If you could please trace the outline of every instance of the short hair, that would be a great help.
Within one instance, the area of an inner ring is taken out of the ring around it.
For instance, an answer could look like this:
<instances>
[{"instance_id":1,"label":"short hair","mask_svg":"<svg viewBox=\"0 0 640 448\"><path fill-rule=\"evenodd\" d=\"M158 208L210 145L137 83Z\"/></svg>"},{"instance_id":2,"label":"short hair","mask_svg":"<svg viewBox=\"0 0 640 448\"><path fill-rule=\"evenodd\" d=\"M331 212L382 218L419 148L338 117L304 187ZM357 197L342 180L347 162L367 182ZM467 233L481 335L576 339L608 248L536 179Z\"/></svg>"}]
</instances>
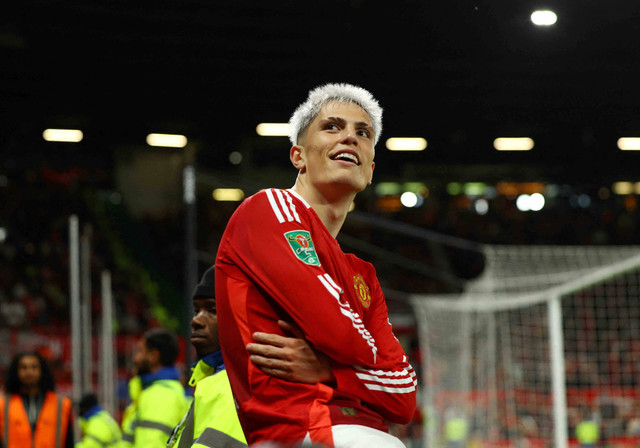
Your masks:
<instances>
[{"instance_id":1,"label":"short hair","mask_svg":"<svg viewBox=\"0 0 640 448\"><path fill-rule=\"evenodd\" d=\"M16 354L11 362L7 372L7 376L5 388L8 394L19 394L21 390L21 384L18 375L18 365L21 359L28 356L33 356L39 360L41 371L39 386L41 392L51 392L55 391L55 381L47 361L41 354L35 351L27 351Z\"/></svg>"},{"instance_id":2,"label":"short hair","mask_svg":"<svg viewBox=\"0 0 640 448\"><path fill-rule=\"evenodd\" d=\"M334 101L355 103L363 109L371 118L374 131L374 145L377 144L382 132L382 114L383 110L377 101L370 92L361 87L345 83L329 83L317 87L310 91L306 100L298 106L289 120L290 126L290 131L289 138L292 144L296 145L300 136L306 132L310 124L317 116L322 108L327 102Z\"/></svg>"},{"instance_id":3,"label":"short hair","mask_svg":"<svg viewBox=\"0 0 640 448\"><path fill-rule=\"evenodd\" d=\"M175 365L176 360L179 352L179 348L177 338L173 332L165 328L154 328L143 333L143 338L148 349L155 349L159 351L161 364L166 367Z\"/></svg>"},{"instance_id":4,"label":"short hair","mask_svg":"<svg viewBox=\"0 0 640 448\"><path fill-rule=\"evenodd\" d=\"M99 404L98 399L95 393L89 392L82 396L78 406L80 415L82 415L86 413L94 407Z\"/></svg>"}]
</instances>

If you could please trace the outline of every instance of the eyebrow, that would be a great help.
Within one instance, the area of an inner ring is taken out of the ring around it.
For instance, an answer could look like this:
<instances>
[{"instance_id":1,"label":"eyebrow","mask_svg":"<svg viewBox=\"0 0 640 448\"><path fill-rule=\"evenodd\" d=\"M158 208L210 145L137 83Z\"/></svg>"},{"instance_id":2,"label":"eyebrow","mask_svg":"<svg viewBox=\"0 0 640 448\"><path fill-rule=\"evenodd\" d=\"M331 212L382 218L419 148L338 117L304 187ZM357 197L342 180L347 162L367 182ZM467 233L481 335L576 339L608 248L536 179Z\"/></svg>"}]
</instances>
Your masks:
<instances>
[{"instance_id":1,"label":"eyebrow","mask_svg":"<svg viewBox=\"0 0 640 448\"><path fill-rule=\"evenodd\" d=\"M322 121L334 121L339 123L342 124L346 123L345 119L341 117L329 116L331 117L327 117ZM373 130L373 126L370 124L366 122L356 122L356 127L361 128L366 127L364 128L369 128Z\"/></svg>"}]
</instances>

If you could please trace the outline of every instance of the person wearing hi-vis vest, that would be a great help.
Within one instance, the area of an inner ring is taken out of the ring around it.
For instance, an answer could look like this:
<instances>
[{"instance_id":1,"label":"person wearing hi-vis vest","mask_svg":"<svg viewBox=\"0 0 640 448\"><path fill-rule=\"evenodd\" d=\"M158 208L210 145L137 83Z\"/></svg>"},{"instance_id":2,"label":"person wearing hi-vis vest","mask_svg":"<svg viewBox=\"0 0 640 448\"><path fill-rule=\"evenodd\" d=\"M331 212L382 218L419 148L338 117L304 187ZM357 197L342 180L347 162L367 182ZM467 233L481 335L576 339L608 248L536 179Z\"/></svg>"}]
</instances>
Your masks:
<instances>
[{"instance_id":1,"label":"person wearing hi-vis vest","mask_svg":"<svg viewBox=\"0 0 640 448\"><path fill-rule=\"evenodd\" d=\"M191 342L195 349L199 361L191 368L192 374L188 384L194 388L193 400L189 410L175 428L167 444L168 447L223 447L231 448L248 446L240 424L227 374L222 358L218 336L214 281L214 269L210 268L204 274L200 282L195 288L192 296L194 313L191 323Z\"/></svg>"},{"instance_id":2,"label":"person wearing hi-vis vest","mask_svg":"<svg viewBox=\"0 0 640 448\"><path fill-rule=\"evenodd\" d=\"M461 409L456 407L450 416L445 420L445 435L448 448L464 448L466 445L468 433L469 432L468 423Z\"/></svg>"},{"instance_id":3,"label":"person wearing hi-vis vest","mask_svg":"<svg viewBox=\"0 0 640 448\"><path fill-rule=\"evenodd\" d=\"M134 436L134 448L146 448L165 447L172 430L188 409L183 386L180 381L180 373L175 364L179 351L177 338L174 333L167 329L161 328L153 328L145 333L137 345L133 360L142 384L142 390L139 397L136 413Z\"/></svg>"},{"instance_id":4,"label":"person wearing hi-vis vest","mask_svg":"<svg viewBox=\"0 0 640 448\"><path fill-rule=\"evenodd\" d=\"M112 416L99 405L97 397L94 393L89 392L83 395L79 404L79 417L78 421L82 431L82 440L75 445L75 448L121 448L122 433L118 424Z\"/></svg>"},{"instance_id":5,"label":"person wearing hi-vis vest","mask_svg":"<svg viewBox=\"0 0 640 448\"><path fill-rule=\"evenodd\" d=\"M142 390L142 384L139 376L135 372L134 375L128 382L128 388L129 396L131 401L124 410L122 414L121 421L122 439L121 448L133 448L134 444L135 424L139 397Z\"/></svg>"},{"instance_id":6,"label":"person wearing hi-vis vest","mask_svg":"<svg viewBox=\"0 0 640 448\"><path fill-rule=\"evenodd\" d=\"M595 420L591 419L583 419L576 427L575 432L576 438L581 448L594 448L599 440L599 425Z\"/></svg>"},{"instance_id":7,"label":"person wearing hi-vis vest","mask_svg":"<svg viewBox=\"0 0 640 448\"><path fill-rule=\"evenodd\" d=\"M72 448L74 444L72 402L67 398L55 393L55 381L46 360L37 352L24 352L15 356L10 364L5 385L5 397L0 398L0 446L4 448Z\"/></svg>"}]
</instances>

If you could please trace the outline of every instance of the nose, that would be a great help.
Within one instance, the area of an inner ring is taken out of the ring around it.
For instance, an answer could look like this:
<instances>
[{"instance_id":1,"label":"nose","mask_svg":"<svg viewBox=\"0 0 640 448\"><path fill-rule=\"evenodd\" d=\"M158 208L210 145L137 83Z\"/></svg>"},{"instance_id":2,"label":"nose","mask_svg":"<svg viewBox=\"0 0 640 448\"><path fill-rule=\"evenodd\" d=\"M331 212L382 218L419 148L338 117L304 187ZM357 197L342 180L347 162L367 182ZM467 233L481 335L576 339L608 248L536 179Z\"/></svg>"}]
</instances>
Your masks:
<instances>
[{"instance_id":1,"label":"nose","mask_svg":"<svg viewBox=\"0 0 640 448\"><path fill-rule=\"evenodd\" d=\"M203 326L199 319L200 314L198 311L193 317L191 321L191 325L192 329L198 329L203 327Z\"/></svg>"},{"instance_id":2,"label":"nose","mask_svg":"<svg viewBox=\"0 0 640 448\"><path fill-rule=\"evenodd\" d=\"M352 145L357 146L358 141L356 137L356 131L354 127L350 126L345 126L343 130L343 133L341 143L349 145Z\"/></svg>"}]
</instances>

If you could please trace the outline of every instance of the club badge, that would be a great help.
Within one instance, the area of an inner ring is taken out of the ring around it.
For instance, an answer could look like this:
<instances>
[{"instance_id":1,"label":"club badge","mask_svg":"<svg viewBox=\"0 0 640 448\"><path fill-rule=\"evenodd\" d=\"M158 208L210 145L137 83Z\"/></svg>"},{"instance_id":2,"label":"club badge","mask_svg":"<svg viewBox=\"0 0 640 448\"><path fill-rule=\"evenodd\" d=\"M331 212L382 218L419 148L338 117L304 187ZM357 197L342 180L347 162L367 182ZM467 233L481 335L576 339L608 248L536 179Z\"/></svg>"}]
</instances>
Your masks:
<instances>
[{"instance_id":1,"label":"club badge","mask_svg":"<svg viewBox=\"0 0 640 448\"><path fill-rule=\"evenodd\" d=\"M361 274L356 274L358 275L353 276L355 290L363 306L367 309L371 304L371 299L370 290L363 277Z\"/></svg>"}]
</instances>

